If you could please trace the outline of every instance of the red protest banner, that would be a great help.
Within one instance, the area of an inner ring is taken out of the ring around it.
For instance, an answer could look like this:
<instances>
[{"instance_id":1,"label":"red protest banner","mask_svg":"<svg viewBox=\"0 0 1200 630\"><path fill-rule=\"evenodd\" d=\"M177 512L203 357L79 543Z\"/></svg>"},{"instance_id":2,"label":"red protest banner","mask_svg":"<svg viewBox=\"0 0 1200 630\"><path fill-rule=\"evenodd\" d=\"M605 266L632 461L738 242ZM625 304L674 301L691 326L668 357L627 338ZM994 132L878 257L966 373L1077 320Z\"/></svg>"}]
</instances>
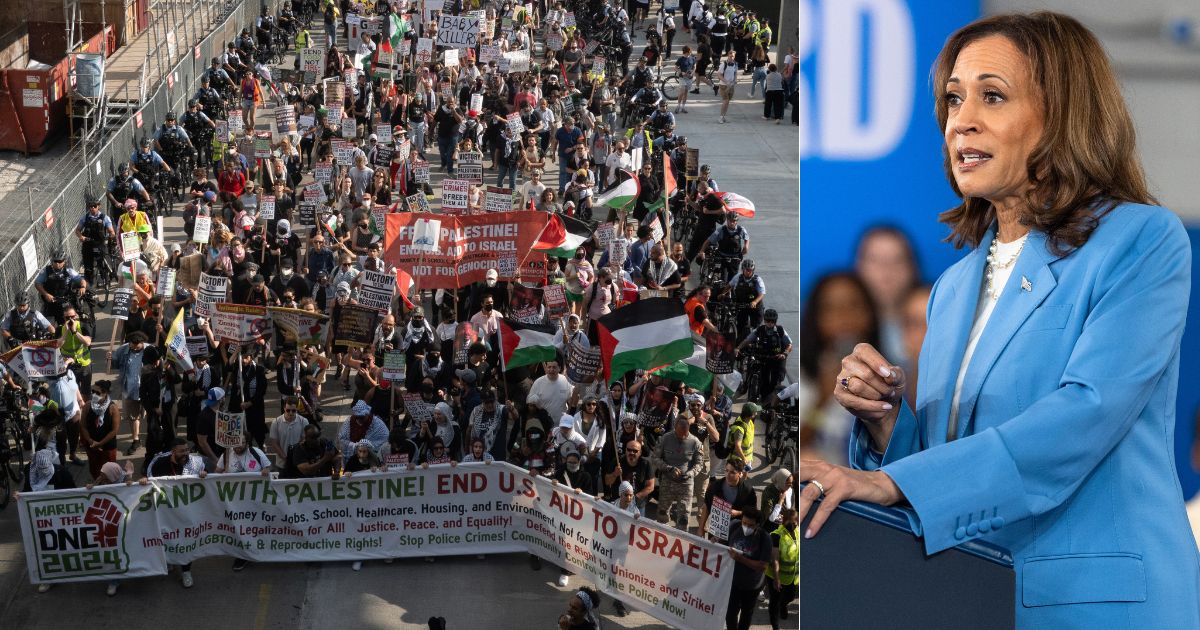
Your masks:
<instances>
[{"instance_id":1,"label":"red protest banner","mask_svg":"<svg viewBox=\"0 0 1200 630\"><path fill-rule=\"evenodd\" d=\"M422 213L393 213L386 216L384 261L410 274L420 289L455 288L484 280L488 269L497 269L501 280L512 280L518 278L520 262L525 258L551 216L541 211L518 211L456 216Z\"/></svg>"}]
</instances>

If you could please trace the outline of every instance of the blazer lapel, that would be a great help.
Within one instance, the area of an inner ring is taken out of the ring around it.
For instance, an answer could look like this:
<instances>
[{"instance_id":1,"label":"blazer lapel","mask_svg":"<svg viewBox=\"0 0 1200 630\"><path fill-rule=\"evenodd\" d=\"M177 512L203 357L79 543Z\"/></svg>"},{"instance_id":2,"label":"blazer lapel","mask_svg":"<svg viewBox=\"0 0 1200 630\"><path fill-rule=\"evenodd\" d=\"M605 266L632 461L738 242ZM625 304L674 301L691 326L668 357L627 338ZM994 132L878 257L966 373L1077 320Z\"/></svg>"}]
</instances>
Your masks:
<instances>
[{"instance_id":1,"label":"blazer lapel","mask_svg":"<svg viewBox=\"0 0 1200 630\"><path fill-rule=\"evenodd\" d=\"M1056 279L1048 265L1058 258L1048 251L1044 233L1031 230L1022 252L981 336L966 372L960 397L956 438L964 437L972 423L974 410L982 384L998 358L1013 336L1056 286ZM965 327L970 328L973 312ZM963 357L961 348L956 356Z\"/></svg>"},{"instance_id":2,"label":"blazer lapel","mask_svg":"<svg viewBox=\"0 0 1200 630\"><path fill-rule=\"evenodd\" d=\"M935 414L928 418L928 444L933 445L944 443L948 431L949 413L955 382L968 340L980 294L981 282L986 264L987 248L977 247L968 254L957 268L955 277L947 278L940 284L950 290L939 296L939 300L947 300L945 315L934 325L946 327L945 341L949 346L930 353L929 358L940 357L937 362L919 371L919 381L928 378L928 386L942 390L928 393L927 401L937 401L936 407L927 409ZM993 232L990 228L981 242L990 243ZM926 343L932 342L927 336Z\"/></svg>"}]
</instances>

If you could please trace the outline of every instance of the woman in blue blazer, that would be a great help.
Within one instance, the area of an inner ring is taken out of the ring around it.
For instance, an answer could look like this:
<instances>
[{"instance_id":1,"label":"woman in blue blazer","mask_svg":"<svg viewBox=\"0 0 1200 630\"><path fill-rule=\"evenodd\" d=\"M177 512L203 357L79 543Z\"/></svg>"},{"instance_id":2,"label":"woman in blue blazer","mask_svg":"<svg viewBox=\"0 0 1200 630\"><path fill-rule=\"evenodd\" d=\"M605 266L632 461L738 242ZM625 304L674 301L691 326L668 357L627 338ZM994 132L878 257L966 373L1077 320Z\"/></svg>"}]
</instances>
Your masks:
<instances>
[{"instance_id":1,"label":"woman in blue blazer","mask_svg":"<svg viewBox=\"0 0 1200 630\"><path fill-rule=\"evenodd\" d=\"M815 536L833 508L844 499L911 505L912 524L930 554L977 538L1011 549L1016 567L1016 619L1020 628L1200 628L1200 556L1186 516L1172 451L1180 348L1190 289L1190 245L1175 215L1153 204L1134 147L1133 127L1105 53L1093 35L1072 18L1050 13L988 17L952 34L935 65L934 81L947 175L964 203L939 217L952 228L952 241L972 251L940 276L928 301L928 335L922 348L915 411L904 404L905 374L871 346L862 344L843 360L834 396L858 418L851 440L850 468L804 461L799 477L807 482L798 505L802 516L821 498L805 536Z\"/></svg>"}]
</instances>

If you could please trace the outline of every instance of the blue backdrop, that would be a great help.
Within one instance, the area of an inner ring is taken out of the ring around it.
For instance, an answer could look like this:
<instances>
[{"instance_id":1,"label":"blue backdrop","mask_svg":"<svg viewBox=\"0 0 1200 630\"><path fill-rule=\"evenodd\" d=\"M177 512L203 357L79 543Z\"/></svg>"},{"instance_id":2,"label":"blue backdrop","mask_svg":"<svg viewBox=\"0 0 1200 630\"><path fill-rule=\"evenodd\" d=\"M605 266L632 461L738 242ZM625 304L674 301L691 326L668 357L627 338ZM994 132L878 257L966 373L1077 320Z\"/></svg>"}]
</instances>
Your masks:
<instances>
[{"instance_id":1,"label":"blue backdrop","mask_svg":"<svg viewBox=\"0 0 1200 630\"><path fill-rule=\"evenodd\" d=\"M913 238L925 280L930 282L963 254L942 241L949 230L935 219L938 213L958 203L944 176L941 154L942 135L934 119L930 68L947 35L981 15L978 0L801 0L799 48L802 76L800 81L801 227L801 300L806 299L810 285L823 273L852 265L856 239L867 226L882 222L898 225ZM1176 434L1176 459L1185 498L1200 490L1200 475L1192 469L1190 453L1200 389L1190 386L1200 379L1200 225L1188 230L1193 243L1194 283L1187 330L1183 340Z\"/></svg>"}]
</instances>

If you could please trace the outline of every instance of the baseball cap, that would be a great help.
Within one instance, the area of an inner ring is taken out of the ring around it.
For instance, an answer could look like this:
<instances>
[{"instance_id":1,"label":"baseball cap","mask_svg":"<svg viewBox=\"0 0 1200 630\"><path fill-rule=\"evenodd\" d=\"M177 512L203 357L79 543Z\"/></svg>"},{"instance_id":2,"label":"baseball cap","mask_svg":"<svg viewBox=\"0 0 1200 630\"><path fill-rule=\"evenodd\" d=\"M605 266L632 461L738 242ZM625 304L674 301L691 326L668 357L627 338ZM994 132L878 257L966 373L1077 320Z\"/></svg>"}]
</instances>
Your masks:
<instances>
[{"instance_id":1,"label":"baseball cap","mask_svg":"<svg viewBox=\"0 0 1200 630\"><path fill-rule=\"evenodd\" d=\"M208 202L212 202L216 200L217 196L215 192L210 190L205 192L203 196L204 200Z\"/></svg>"}]
</instances>

